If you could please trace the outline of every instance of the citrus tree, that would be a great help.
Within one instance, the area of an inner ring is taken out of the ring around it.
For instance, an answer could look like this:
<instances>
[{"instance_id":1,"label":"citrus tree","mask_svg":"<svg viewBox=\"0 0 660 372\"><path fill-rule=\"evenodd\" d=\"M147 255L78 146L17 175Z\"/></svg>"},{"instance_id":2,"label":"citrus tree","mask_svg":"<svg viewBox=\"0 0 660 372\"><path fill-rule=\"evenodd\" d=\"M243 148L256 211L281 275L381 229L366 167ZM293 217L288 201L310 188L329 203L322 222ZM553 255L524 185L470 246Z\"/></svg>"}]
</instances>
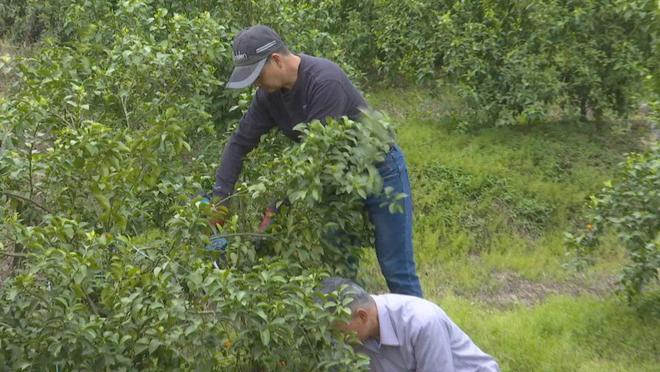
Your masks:
<instances>
[{"instance_id":1,"label":"citrus tree","mask_svg":"<svg viewBox=\"0 0 660 372\"><path fill-rule=\"evenodd\" d=\"M586 224L579 232L567 233L568 246L576 253L576 262L579 268L593 262L593 257L599 246L600 239L604 231L611 230L615 232L619 240L626 250L629 261L622 270L621 283L629 300L633 300L641 294L645 286L657 281L660 268L660 254L659 245L660 220L657 215L660 208L660 197L657 192L660 188L660 153L658 147L654 146L645 153L629 155L625 162L620 165L617 178L607 183L601 192L591 197L589 204L589 213Z\"/></svg>"},{"instance_id":2,"label":"citrus tree","mask_svg":"<svg viewBox=\"0 0 660 372\"><path fill-rule=\"evenodd\" d=\"M0 364L11 369L99 369L306 370L358 370L366 367L366 357L357 355L331 325L347 311L327 312L315 288L319 280L331 273L350 276L353 269L347 263L369 242L369 228L362 213L362 198L384 191L375 164L384 159L392 131L386 118L368 114L361 124L346 119L300 126L302 142L290 143L277 136L266 137L259 149L252 152L224 225L216 233L230 241L224 252L206 250L213 231L207 223L211 208L194 197L210 189L227 128L235 124L249 97L224 91L219 76L226 76L231 68L228 30L207 13L190 16L174 13L148 2L132 1L116 4L96 22L70 24L71 40L46 39L33 57L3 60L2 70L17 74L17 86L0 103L0 257L13 259L11 276L0 287ZM254 233L262 212L272 200L289 200L266 232ZM392 195L392 211L397 210L396 195ZM91 3L79 3L79 13Z\"/></svg>"}]
</instances>

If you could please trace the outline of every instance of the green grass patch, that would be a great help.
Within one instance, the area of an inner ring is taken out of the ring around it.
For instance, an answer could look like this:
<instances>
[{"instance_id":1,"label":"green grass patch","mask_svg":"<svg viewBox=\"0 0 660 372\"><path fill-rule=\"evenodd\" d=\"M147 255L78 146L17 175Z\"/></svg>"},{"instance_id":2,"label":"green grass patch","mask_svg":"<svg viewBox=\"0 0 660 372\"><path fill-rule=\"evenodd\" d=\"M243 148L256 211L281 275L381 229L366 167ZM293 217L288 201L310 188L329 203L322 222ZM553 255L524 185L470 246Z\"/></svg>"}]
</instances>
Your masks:
<instances>
[{"instance_id":1,"label":"green grass patch","mask_svg":"<svg viewBox=\"0 0 660 372\"><path fill-rule=\"evenodd\" d=\"M556 296L533 308L520 306L510 311L503 312L481 307L474 303L459 297L448 295L438 302L459 326L471 336L476 343L486 351L496 356L503 370L518 371L589 371L593 370L646 371L658 370L660 340L660 323L657 318L644 318L617 298L601 298Z\"/></svg>"},{"instance_id":2,"label":"green grass patch","mask_svg":"<svg viewBox=\"0 0 660 372\"><path fill-rule=\"evenodd\" d=\"M420 267L427 270L430 276L442 276L453 260L471 266L469 256L477 255L489 271L513 271L530 280L566 279L563 232L581 222L584 202L588 195L598 191L612 175L614 166L623 159L623 154L638 149L635 136L598 130L591 124L562 121L524 128L494 128L466 134L452 129L448 114L460 106L453 96L434 96L422 90L381 90L367 97L376 108L388 111L399 125L398 140L404 151L409 167L415 210L415 247ZM450 280L454 289L475 286L471 276L452 272L452 276L466 280Z\"/></svg>"}]
</instances>

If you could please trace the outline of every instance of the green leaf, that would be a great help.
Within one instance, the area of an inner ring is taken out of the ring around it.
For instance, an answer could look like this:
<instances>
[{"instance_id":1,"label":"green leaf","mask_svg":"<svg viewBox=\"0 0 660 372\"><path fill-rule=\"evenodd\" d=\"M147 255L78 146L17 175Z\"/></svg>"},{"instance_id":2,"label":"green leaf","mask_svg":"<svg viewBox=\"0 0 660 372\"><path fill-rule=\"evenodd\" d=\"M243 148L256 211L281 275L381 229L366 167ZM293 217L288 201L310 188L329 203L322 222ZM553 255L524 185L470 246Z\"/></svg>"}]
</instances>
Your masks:
<instances>
[{"instance_id":1,"label":"green leaf","mask_svg":"<svg viewBox=\"0 0 660 372\"><path fill-rule=\"evenodd\" d=\"M70 225L66 225L62 227L65 235L69 240L73 239L73 238L75 234L72 226Z\"/></svg>"},{"instance_id":2,"label":"green leaf","mask_svg":"<svg viewBox=\"0 0 660 372\"><path fill-rule=\"evenodd\" d=\"M270 332L268 328L265 328L260 332L262 344L265 346L268 346L270 342Z\"/></svg>"},{"instance_id":3,"label":"green leaf","mask_svg":"<svg viewBox=\"0 0 660 372\"><path fill-rule=\"evenodd\" d=\"M162 344L160 340L156 339L152 339L149 344L148 350L149 354L153 354Z\"/></svg>"},{"instance_id":4,"label":"green leaf","mask_svg":"<svg viewBox=\"0 0 660 372\"><path fill-rule=\"evenodd\" d=\"M109 210L111 207L110 202L107 196L99 192L97 192L93 194L95 198L101 207L105 210Z\"/></svg>"},{"instance_id":5,"label":"green leaf","mask_svg":"<svg viewBox=\"0 0 660 372\"><path fill-rule=\"evenodd\" d=\"M261 309L257 309L256 312L257 315L265 321L268 321L268 318L265 312Z\"/></svg>"}]
</instances>

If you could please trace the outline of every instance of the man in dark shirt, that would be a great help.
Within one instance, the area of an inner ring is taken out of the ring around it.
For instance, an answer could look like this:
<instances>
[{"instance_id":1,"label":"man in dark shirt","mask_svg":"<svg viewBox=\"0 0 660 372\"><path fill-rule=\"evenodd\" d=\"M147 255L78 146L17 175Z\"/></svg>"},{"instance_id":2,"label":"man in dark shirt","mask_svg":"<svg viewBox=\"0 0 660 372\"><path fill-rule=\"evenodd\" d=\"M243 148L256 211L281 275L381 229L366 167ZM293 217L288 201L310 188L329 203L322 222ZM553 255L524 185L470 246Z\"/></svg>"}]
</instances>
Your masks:
<instances>
[{"instance_id":1,"label":"man in dark shirt","mask_svg":"<svg viewBox=\"0 0 660 372\"><path fill-rule=\"evenodd\" d=\"M289 51L277 33L268 27L257 25L241 31L236 37L233 43L234 70L227 84L227 88L238 89L253 85L258 88L249 108L225 147L220 165L217 171L214 195L225 198L232 193L243 163L243 157L259 144L260 137L276 126L288 137L295 141L299 141L299 133L292 129L296 124L345 116L358 121L362 109L367 107L365 100L341 69L331 61L302 54L294 54ZM383 197L371 196L364 202L370 218L375 227L377 257L388 286L393 293L422 296L422 291L415 268L412 243L412 203L406 165L398 146L393 144L384 162L377 166L386 186L408 195L404 200L404 213L391 214L387 207L381 207Z\"/></svg>"}]
</instances>

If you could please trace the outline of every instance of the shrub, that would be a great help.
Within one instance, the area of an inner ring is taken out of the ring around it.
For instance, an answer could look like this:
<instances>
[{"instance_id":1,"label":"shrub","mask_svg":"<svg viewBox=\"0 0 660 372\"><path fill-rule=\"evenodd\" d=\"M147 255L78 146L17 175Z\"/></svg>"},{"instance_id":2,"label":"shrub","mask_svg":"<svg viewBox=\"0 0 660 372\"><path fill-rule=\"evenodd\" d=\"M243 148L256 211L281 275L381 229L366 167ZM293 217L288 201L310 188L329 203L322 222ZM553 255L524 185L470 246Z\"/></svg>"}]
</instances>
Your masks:
<instances>
[{"instance_id":1,"label":"shrub","mask_svg":"<svg viewBox=\"0 0 660 372\"><path fill-rule=\"evenodd\" d=\"M591 197L589 204L590 210L586 225L577 233L567 233L567 245L575 251L578 267L583 267L590 262L599 245L599 239L605 229L612 229L627 251L630 261L623 269L621 283L629 301L640 295L645 285L657 280L660 267L660 253L658 249L660 225L658 214L660 207L660 198L658 194L660 187L660 179L658 172L660 165L660 154L657 145L644 154L630 154L625 162L620 165L619 174L614 182L608 182L600 193Z\"/></svg>"},{"instance_id":2,"label":"shrub","mask_svg":"<svg viewBox=\"0 0 660 372\"><path fill-rule=\"evenodd\" d=\"M316 282L329 272L350 276L347 260L369 243L361 202L368 194L381 192L382 184L374 164L384 158L390 139L388 119L368 115L361 124L346 120L330 121L325 127L317 122L300 127L304 139L297 145L270 136L252 153L227 224L218 232L231 242L223 254L205 251L212 231L206 222L210 207L192 202L193 196L210 188L224 131L245 105L245 100L231 93L219 93L217 74L227 75L231 69L228 31L205 12L192 16L174 14L149 2L127 1L116 5L96 23L71 23L71 40L46 39L37 55L8 62L19 72L17 89L0 104L0 153L0 255L15 256L13 273L0 289L0 364L13 369L173 369L357 370L365 367L365 357L357 356L342 338L337 338L331 325L346 309L330 314L314 301ZM290 201L263 235L253 233L267 202L287 197ZM345 238L340 246L328 243L327 235L343 231ZM211 111L219 106L224 115L213 118ZM392 195L392 209L397 210L396 195ZM78 12L83 12L87 3L79 3Z\"/></svg>"}]
</instances>

